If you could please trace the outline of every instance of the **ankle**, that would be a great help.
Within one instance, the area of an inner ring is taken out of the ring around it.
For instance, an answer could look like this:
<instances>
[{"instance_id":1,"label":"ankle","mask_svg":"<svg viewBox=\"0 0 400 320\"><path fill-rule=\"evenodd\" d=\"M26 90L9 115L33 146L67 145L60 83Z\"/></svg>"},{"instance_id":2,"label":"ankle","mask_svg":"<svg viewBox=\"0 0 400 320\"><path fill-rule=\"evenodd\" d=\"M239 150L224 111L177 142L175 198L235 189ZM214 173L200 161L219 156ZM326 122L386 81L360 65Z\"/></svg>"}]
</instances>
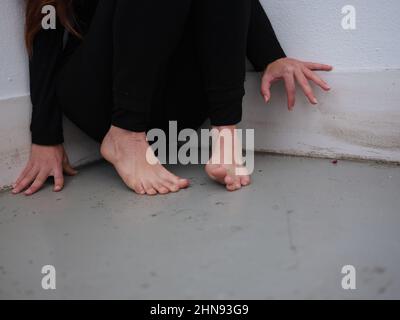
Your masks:
<instances>
[{"instance_id":1,"label":"ankle","mask_svg":"<svg viewBox=\"0 0 400 320\"><path fill-rule=\"evenodd\" d=\"M134 141L142 142L146 141L146 133L144 132L136 132L120 128L112 125L109 130L108 134L112 139L117 141L123 139L128 139Z\"/></svg>"},{"instance_id":2,"label":"ankle","mask_svg":"<svg viewBox=\"0 0 400 320\"><path fill-rule=\"evenodd\" d=\"M237 129L237 126L235 125L227 125L225 126L212 126L212 128L218 130L218 131L227 130L233 131L233 130Z\"/></svg>"}]
</instances>

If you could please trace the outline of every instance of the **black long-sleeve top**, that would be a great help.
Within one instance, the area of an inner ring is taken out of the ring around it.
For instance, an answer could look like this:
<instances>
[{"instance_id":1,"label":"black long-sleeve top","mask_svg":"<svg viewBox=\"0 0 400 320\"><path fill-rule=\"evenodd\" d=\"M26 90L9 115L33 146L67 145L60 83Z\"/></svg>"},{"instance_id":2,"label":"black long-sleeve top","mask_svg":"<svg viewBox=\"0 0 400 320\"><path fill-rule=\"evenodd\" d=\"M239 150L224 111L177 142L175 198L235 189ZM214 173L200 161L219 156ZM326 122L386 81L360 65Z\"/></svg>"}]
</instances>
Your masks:
<instances>
[{"instance_id":1,"label":"black long-sleeve top","mask_svg":"<svg viewBox=\"0 0 400 320\"><path fill-rule=\"evenodd\" d=\"M54 145L63 143L62 116L62 112L57 102L55 90L56 86L55 80L58 71L63 64L63 60L66 55L65 52L69 48L64 48L64 29L59 24L56 29L41 30L35 38L33 46L33 52L29 63L30 75L30 87L32 106L32 114L30 127L32 136L32 143L43 145ZM258 0L251 0L253 3L248 35L247 54L256 71L263 71L269 63L285 56L268 18L264 10ZM74 8L76 20L76 24L80 32L83 36L87 30L99 0L74 0Z\"/></svg>"}]
</instances>

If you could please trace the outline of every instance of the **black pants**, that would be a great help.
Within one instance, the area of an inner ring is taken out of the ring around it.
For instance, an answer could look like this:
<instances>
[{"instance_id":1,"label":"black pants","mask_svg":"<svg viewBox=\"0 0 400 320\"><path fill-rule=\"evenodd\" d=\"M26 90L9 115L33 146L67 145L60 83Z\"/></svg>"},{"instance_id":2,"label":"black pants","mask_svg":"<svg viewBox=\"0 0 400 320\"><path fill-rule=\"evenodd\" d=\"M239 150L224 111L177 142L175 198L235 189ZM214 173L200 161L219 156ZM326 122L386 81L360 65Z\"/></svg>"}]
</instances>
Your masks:
<instances>
[{"instance_id":1,"label":"black pants","mask_svg":"<svg viewBox=\"0 0 400 320\"><path fill-rule=\"evenodd\" d=\"M169 121L176 120L179 128L197 128L209 117L213 125L228 125L237 124L241 119L244 88L246 45L251 2L247 0L176 0L172 1L158 0L103 0L99 3L89 29L80 45L68 57L58 76L57 85L58 100L65 115L81 129L96 140L101 141L111 125L134 131L144 131L155 127L166 129Z\"/></svg>"}]
</instances>

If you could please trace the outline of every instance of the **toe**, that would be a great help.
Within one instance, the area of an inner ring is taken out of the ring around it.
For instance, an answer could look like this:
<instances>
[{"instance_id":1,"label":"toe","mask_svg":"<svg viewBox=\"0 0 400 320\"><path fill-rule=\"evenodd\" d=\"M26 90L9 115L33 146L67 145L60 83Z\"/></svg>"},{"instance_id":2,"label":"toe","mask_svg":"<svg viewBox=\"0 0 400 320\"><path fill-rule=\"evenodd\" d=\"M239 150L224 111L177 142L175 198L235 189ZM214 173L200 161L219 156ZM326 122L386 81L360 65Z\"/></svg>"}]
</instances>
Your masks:
<instances>
[{"instance_id":1,"label":"toe","mask_svg":"<svg viewBox=\"0 0 400 320\"><path fill-rule=\"evenodd\" d=\"M178 181L178 186L183 189L189 187L189 183L190 184L188 179L179 178Z\"/></svg>"},{"instance_id":2,"label":"toe","mask_svg":"<svg viewBox=\"0 0 400 320\"><path fill-rule=\"evenodd\" d=\"M164 187L165 187L171 192L176 192L180 190L178 189L180 189L178 185L170 181L166 180L164 181L163 182Z\"/></svg>"},{"instance_id":3,"label":"toe","mask_svg":"<svg viewBox=\"0 0 400 320\"><path fill-rule=\"evenodd\" d=\"M145 180L146 181L142 181L142 184L145 191L147 195L156 195L157 193L156 189L153 187L153 183L149 181Z\"/></svg>"},{"instance_id":4,"label":"toe","mask_svg":"<svg viewBox=\"0 0 400 320\"><path fill-rule=\"evenodd\" d=\"M209 166L211 167L207 167L206 170L211 179L215 180L220 183L225 184L226 184L225 178L227 177L227 169L221 166L217 166L213 167Z\"/></svg>"},{"instance_id":5,"label":"toe","mask_svg":"<svg viewBox=\"0 0 400 320\"><path fill-rule=\"evenodd\" d=\"M249 185L251 181L250 176L242 176L240 177L241 185L243 186L247 186Z\"/></svg>"},{"instance_id":6,"label":"toe","mask_svg":"<svg viewBox=\"0 0 400 320\"><path fill-rule=\"evenodd\" d=\"M235 182L235 189L237 190L241 189L242 185L241 186L240 179L239 181Z\"/></svg>"},{"instance_id":7,"label":"toe","mask_svg":"<svg viewBox=\"0 0 400 320\"><path fill-rule=\"evenodd\" d=\"M235 185L236 184L230 184L228 185L227 183L226 188L228 191L236 191L237 189Z\"/></svg>"},{"instance_id":8,"label":"toe","mask_svg":"<svg viewBox=\"0 0 400 320\"><path fill-rule=\"evenodd\" d=\"M159 194L166 194L170 192L168 188L167 188L162 185L158 185L157 184L156 189Z\"/></svg>"},{"instance_id":9,"label":"toe","mask_svg":"<svg viewBox=\"0 0 400 320\"><path fill-rule=\"evenodd\" d=\"M224 178L224 182L226 186L226 189L229 191L235 191L236 189L235 185L235 181L233 177L228 175Z\"/></svg>"},{"instance_id":10,"label":"toe","mask_svg":"<svg viewBox=\"0 0 400 320\"><path fill-rule=\"evenodd\" d=\"M173 174L167 170L161 175L163 176L161 176L164 181L164 185L167 185L170 190L174 192L178 191L179 189L186 188L189 186L189 181L186 179L182 179ZM170 189L172 188L173 190Z\"/></svg>"},{"instance_id":11,"label":"toe","mask_svg":"<svg viewBox=\"0 0 400 320\"><path fill-rule=\"evenodd\" d=\"M147 189L146 190L146 194L149 195L156 195L157 193L157 191L153 188L152 187Z\"/></svg>"},{"instance_id":12,"label":"toe","mask_svg":"<svg viewBox=\"0 0 400 320\"><path fill-rule=\"evenodd\" d=\"M235 186L236 190L241 189L242 186L240 176L235 176Z\"/></svg>"},{"instance_id":13,"label":"toe","mask_svg":"<svg viewBox=\"0 0 400 320\"><path fill-rule=\"evenodd\" d=\"M235 181L233 177L229 175L226 175L224 179L224 183L227 185L234 185Z\"/></svg>"},{"instance_id":14,"label":"toe","mask_svg":"<svg viewBox=\"0 0 400 320\"><path fill-rule=\"evenodd\" d=\"M135 183L133 186L133 190L138 194L142 195L146 193L144 188L140 182L139 183Z\"/></svg>"},{"instance_id":15,"label":"toe","mask_svg":"<svg viewBox=\"0 0 400 320\"><path fill-rule=\"evenodd\" d=\"M227 175L224 180L226 187L229 191L233 191L237 190L241 188L240 178L236 176L233 176Z\"/></svg>"}]
</instances>

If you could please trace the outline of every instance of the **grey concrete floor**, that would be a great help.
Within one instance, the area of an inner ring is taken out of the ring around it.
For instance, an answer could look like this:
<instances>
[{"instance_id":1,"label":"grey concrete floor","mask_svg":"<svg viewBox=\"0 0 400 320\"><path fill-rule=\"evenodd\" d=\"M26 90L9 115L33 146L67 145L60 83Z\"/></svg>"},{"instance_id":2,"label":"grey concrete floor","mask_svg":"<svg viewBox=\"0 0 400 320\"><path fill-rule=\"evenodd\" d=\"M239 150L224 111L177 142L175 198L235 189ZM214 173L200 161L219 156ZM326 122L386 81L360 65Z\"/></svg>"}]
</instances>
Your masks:
<instances>
[{"instance_id":1,"label":"grey concrete floor","mask_svg":"<svg viewBox=\"0 0 400 320\"><path fill-rule=\"evenodd\" d=\"M192 180L192 187L179 193L167 196L145 197L137 196L124 187L114 171L108 164L101 162L81 169L79 176L67 180L66 189L61 193L52 193L50 185L33 197L13 196L8 193L0 193L0 297L8 299L21 298L67 298L200 299L259 299L282 298L296 299L367 298L400 298L400 167L340 160L336 166L330 160L264 155L257 155L253 184L240 192L230 193L208 180L200 166L174 167L175 172ZM43 290L41 286L41 267L50 264L56 268L56 290ZM356 290L343 290L341 286L341 270L343 265L353 265L356 269Z\"/></svg>"}]
</instances>

